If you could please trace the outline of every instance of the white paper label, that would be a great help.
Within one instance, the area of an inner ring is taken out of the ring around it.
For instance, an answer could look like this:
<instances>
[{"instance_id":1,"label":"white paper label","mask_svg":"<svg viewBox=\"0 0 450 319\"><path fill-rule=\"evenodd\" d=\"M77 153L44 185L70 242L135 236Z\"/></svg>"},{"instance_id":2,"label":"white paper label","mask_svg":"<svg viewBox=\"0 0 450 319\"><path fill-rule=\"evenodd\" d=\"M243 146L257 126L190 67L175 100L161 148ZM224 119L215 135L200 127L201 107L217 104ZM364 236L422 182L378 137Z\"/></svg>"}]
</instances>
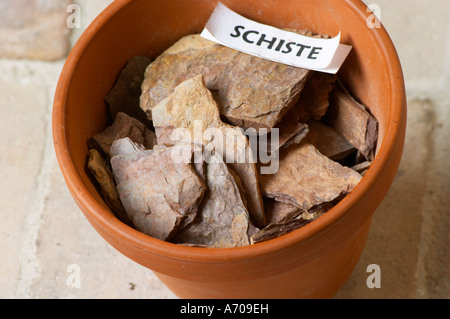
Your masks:
<instances>
[{"instance_id":1,"label":"white paper label","mask_svg":"<svg viewBox=\"0 0 450 319\"><path fill-rule=\"evenodd\" d=\"M207 39L237 50L266 59L292 66L299 67L329 73L335 74L339 69L345 60L352 47L348 45L340 44L340 32L336 37L329 39L321 39L304 36L296 33L283 30L247 19L232 11L219 2L204 29L201 36Z\"/></svg>"}]
</instances>

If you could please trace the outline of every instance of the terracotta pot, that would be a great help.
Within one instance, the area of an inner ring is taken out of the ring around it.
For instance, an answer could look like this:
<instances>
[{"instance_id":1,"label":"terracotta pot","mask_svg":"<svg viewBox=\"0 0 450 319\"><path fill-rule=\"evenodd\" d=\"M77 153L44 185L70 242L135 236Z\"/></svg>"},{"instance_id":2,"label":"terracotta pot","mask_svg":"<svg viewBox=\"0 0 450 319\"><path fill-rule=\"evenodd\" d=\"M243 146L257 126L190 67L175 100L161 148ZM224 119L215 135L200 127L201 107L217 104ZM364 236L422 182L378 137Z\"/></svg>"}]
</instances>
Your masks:
<instances>
[{"instance_id":1,"label":"terracotta pot","mask_svg":"<svg viewBox=\"0 0 450 319\"><path fill-rule=\"evenodd\" d=\"M366 21L370 14L364 4L357 0L233 0L223 1L228 7L252 19L279 27L306 29L332 35L342 32L342 43L351 44L354 48L340 73L342 79L358 99L368 106L379 121L380 126L377 156L368 172L354 191L326 214L301 229L279 238L248 247L225 249L208 249L179 246L149 237L121 223L106 206L87 173L86 164L88 151L86 141L95 134L103 131L108 124L107 109L103 100L128 58L138 55L144 55L154 58L183 35L202 31L217 1L203 0L153 0L115 0L88 28L70 53L61 75L54 102L53 129L55 150L62 172L73 197L85 216L100 235L115 248L136 262L150 269L180 298L331 298L348 278L357 262L364 247L373 213L387 192L397 171L403 148L406 120L406 101L402 70L394 47L385 29L368 28Z\"/></svg>"}]
</instances>

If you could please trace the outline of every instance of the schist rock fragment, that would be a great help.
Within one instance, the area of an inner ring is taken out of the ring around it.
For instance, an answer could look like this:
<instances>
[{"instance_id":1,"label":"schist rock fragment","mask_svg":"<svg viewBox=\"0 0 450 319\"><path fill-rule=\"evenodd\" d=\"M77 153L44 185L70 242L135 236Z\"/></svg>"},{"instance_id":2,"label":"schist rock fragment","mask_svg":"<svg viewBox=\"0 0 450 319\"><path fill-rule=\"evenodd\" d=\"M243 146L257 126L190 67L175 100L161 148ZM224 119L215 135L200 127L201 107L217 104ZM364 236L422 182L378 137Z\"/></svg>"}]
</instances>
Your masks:
<instances>
[{"instance_id":1,"label":"schist rock fragment","mask_svg":"<svg viewBox=\"0 0 450 319\"><path fill-rule=\"evenodd\" d=\"M195 170L192 162L193 154L188 154L182 159L174 160L172 153L175 147L159 147L152 150L138 151L115 156L110 160L121 200L128 215L136 229L152 237L163 240L170 240L177 230L184 227L195 219L206 189L205 183Z\"/></svg>"},{"instance_id":2,"label":"schist rock fragment","mask_svg":"<svg viewBox=\"0 0 450 319\"><path fill-rule=\"evenodd\" d=\"M147 149L151 149L156 142L156 135L151 131L142 123L134 118L129 116L123 112L119 112L116 117L112 125L110 126L103 132L94 136L88 143L90 147L100 150L110 158L110 150L112 143L116 140L127 137L136 143L142 145Z\"/></svg>"},{"instance_id":3,"label":"schist rock fragment","mask_svg":"<svg viewBox=\"0 0 450 319\"><path fill-rule=\"evenodd\" d=\"M277 126L276 129L278 129L278 139L274 139L273 135L276 131L273 129L265 135L259 133L259 139L263 144L263 141L267 143L267 150L271 153L295 143L297 144L301 142L303 138L305 138L309 132L309 128L307 124L301 122L298 110L294 107L288 112Z\"/></svg>"},{"instance_id":4,"label":"schist rock fragment","mask_svg":"<svg viewBox=\"0 0 450 319\"><path fill-rule=\"evenodd\" d=\"M264 202L267 219L267 226L252 235L251 240L252 244L279 237L298 229L313 221L333 206L336 203L327 203L325 208L324 205L317 206L308 211L306 211L300 208L284 202L278 201L272 198L264 197Z\"/></svg>"},{"instance_id":5,"label":"schist rock fragment","mask_svg":"<svg viewBox=\"0 0 450 319\"><path fill-rule=\"evenodd\" d=\"M327 113L330 103L330 98L335 86L336 80L337 79L336 75L319 72L314 72L310 79L307 82L301 94L296 108L301 109L308 114L309 118L319 121Z\"/></svg>"},{"instance_id":6,"label":"schist rock fragment","mask_svg":"<svg viewBox=\"0 0 450 319\"><path fill-rule=\"evenodd\" d=\"M153 61L146 69L140 104L151 120L151 110L160 102L172 93L176 86L188 79L200 74L204 76L206 87L211 90L219 106L220 113L228 123L245 128L266 128L270 129L276 125L292 106L296 103L303 88L312 71L285 65L243 53L202 38L200 35L194 34L182 38Z\"/></svg>"},{"instance_id":7,"label":"schist rock fragment","mask_svg":"<svg viewBox=\"0 0 450 319\"><path fill-rule=\"evenodd\" d=\"M119 194L118 194L113 174L112 174L111 170L102 156L96 149L90 149L89 154L88 167L100 188L100 193L106 204L119 219L127 225L131 226L132 224L120 200Z\"/></svg>"},{"instance_id":8,"label":"schist rock fragment","mask_svg":"<svg viewBox=\"0 0 450 319\"><path fill-rule=\"evenodd\" d=\"M331 202L337 198L352 191L353 189L361 179L361 175L351 169L331 160L318 152L314 146L303 141L302 143L293 145L283 150L280 155L279 169L277 173L270 175L260 175L261 192L264 196L293 205L307 211L321 204Z\"/></svg>"},{"instance_id":9,"label":"schist rock fragment","mask_svg":"<svg viewBox=\"0 0 450 319\"><path fill-rule=\"evenodd\" d=\"M294 218L283 223L275 224L270 224L260 231L256 233L251 236L251 243L254 244L276 238L289 233L306 225L313 220L308 220L301 218Z\"/></svg>"},{"instance_id":10,"label":"schist rock fragment","mask_svg":"<svg viewBox=\"0 0 450 319\"><path fill-rule=\"evenodd\" d=\"M122 112L138 120L148 127L151 127L151 123L148 119L144 111L140 107L140 97L142 93L141 87L144 80L144 74L147 67L151 62L151 59L141 56L136 56L128 60L125 66L121 71L114 86L105 98L108 105L113 121L119 112Z\"/></svg>"},{"instance_id":11,"label":"schist rock fragment","mask_svg":"<svg viewBox=\"0 0 450 319\"><path fill-rule=\"evenodd\" d=\"M193 246L200 246L214 248L224 248L245 246L250 244L250 236L258 231L252 224L238 185L229 169L219 154L212 154L210 158L206 161L206 181L207 189L204 200L201 207L201 212L195 221L178 232L174 238L173 242L187 244Z\"/></svg>"},{"instance_id":12,"label":"schist rock fragment","mask_svg":"<svg viewBox=\"0 0 450 319\"><path fill-rule=\"evenodd\" d=\"M298 207L285 202L277 201L272 198L263 197L267 221L267 225L274 224L278 224L283 223L299 216L299 215L305 211Z\"/></svg>"},{"instance_id":13,"label":"schist rock fragment","mask_svg":"<svg viewBox=\"0 0 450 319\"><path fill-rule=\"evenodd\" d=\"M354 170L361 174L370 168L371 164L371 162L367 161L365 161L350 167Z\"/></svg>"},{"instance_id":14,"label":"schist rock fragment","mask_svg":"<svg viewBox=\"0 0 450 319\"><path fill-rule=\"evenodd\" d=\"M130 138L126 137L114 141L111 146L110 148L110 152L111 158L118 155L122 155L139 151L143 151L147 149L143 146L143 145L135 143L130 139Z\"/></svg>"},{"instance_id":15,"label":"schist rock fragment","mask_svg":"<svg viewBox=\"0 0 450 319\"><path fill-rule=\"evenodd\" d=\"M268 150L272 152L290 145L294 143L298 144L308 135L309 129L308 121L320 121L327 111L330 103L330 97L335 85L336 79L336 75L328 74L315 71L307 81L298 101L284 116L281 121L274 128L278 128L279 140L276 144L271 143L271 136L272 132L269 132L267 139Z\"/></svg>"},{"instance_id":16,"label":"schist rock fragment","mask_svg":"<svg viewBox=\"0 0 450 319\"><path fill-rule=\"evenodd\" d=\"M212 94L206 87L202 74L180 83L171 94L152 109L152 116L158 143L172 145L179 141L185 141L205 145L206 149L222 155L223 159L241 180L246 197L247 207L252 219L256 226L261 226L265 224L264 210L259 188L257 168L249 142L241 128L228 125L221 121L218 106Z\"/></svg>"},{"instance_id":17,"label":"schist rock fragment","mask_svg":"<svg viewBox=\"0 0 450 319\"><path fill-rule=\"evenodd\" d=\"M315 146L320 153L335 161L343 160L346 157L356 151L355 147L334 130L333 128L321 122L313 120L307 121L309 131L304 141L308 141L311 144Z\"/></svg>"},{"instance_id":18,"label":"schist rock fragment","mask_svg":"<svg viewBox=\"0 0 450 319\"><path fill-rule=\"evenodd\" d=\"M331 126L342 136L359 150L366 160L371 161L374 159L377 144L378 134L378 121L366 110L365 106L356 101L349 93L349 92L340 85L338 85L334 91L333 99L328 112L326 122Z\"/></svg>"}]
</instances>

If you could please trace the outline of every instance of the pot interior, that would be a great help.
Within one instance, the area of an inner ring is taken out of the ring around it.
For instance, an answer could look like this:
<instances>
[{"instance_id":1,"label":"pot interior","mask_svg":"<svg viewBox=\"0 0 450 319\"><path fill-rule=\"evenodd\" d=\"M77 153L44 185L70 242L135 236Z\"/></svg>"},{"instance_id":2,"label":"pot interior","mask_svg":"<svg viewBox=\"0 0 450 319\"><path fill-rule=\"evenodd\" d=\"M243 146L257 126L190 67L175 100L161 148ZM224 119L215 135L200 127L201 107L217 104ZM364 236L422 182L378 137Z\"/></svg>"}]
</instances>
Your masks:
<instances>
[{"instance_id":1,"label":"pot interior","mask_svg":"<svg viewBox=\"0 0 450 319\"><path fill-rule=\"evenodd\" d=\"M65 106L65 132L70 155L79 177L95 200L103 202L94 184L90 178L86 166L88 153L87 140L96 134L103 131L110 123L104 97L112 87L120 71L128 59L134 56L142 55L154 58L184 35L201 32L217 1L203 0L180 1L176 0L156 1L134 0L132 1L116 1L95 21L82 37L69 58L67 66L71 71ZM309 29L313 32L335 36L341 31L342 43L354 46L340 73L340 77L357 99L369 108L379 122L379 148L384 138L389 119L391 98L389 72L385 56L373 38L372 30L368 28L366 21L355 9L356 1L317 0L222 0L229 8L248 18L280 28ZM105 210L112 214L105 204Z\"/></svg>"}]
</instances>

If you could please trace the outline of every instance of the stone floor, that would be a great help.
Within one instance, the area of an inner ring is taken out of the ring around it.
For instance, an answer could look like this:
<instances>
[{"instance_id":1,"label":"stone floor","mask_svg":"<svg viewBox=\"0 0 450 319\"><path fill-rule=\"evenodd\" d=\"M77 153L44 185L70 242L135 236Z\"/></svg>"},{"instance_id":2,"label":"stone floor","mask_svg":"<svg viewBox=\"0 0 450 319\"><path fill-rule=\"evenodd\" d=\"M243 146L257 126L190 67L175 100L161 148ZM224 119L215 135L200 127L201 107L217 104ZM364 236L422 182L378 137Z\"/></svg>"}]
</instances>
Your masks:
<instances>
[{"instance_id":1,"label":"stone floor","mask_svg":"<svg viewBox=\"0 0 450 319\"><path fill-rule=\"evenodd\" d=\"M54 90L67 53L86 27L111 0L74 0L80 9L81 24L70 31L56 32L55 28L66 23L68 0L41 0L0 0L0 116L3 120L0 129L1 142L0 147L0 216L2 221L0 225L0 298L176 298L149 270L124 257L103 240L88 223L71 198L61 175L53 150L51 127L51 114ZM376 0L378 14L391 35L400 56L405 73L408 102L408 125L404 156L394 183L375 215L365 250L351 277L334 298L450 298L450 127L448 123L450 119L450 2L446 0L415 0L406 2L402 0ZM369 275L366 268L372 264L379 264L381 275L381 288L368 288L366 281ZM20 12L10 7L11 3L24 6ZM49 33L52 39L51 46L36 45L48 41ZM80 274L79 281L72 281L76 272ZM12 43L8 49L2 43ZM25 4L36 3L31 8ZM25 23L20 24L20 14ZM19 38L23 43L13 42Z\"/></svg>"}]
</instances>

